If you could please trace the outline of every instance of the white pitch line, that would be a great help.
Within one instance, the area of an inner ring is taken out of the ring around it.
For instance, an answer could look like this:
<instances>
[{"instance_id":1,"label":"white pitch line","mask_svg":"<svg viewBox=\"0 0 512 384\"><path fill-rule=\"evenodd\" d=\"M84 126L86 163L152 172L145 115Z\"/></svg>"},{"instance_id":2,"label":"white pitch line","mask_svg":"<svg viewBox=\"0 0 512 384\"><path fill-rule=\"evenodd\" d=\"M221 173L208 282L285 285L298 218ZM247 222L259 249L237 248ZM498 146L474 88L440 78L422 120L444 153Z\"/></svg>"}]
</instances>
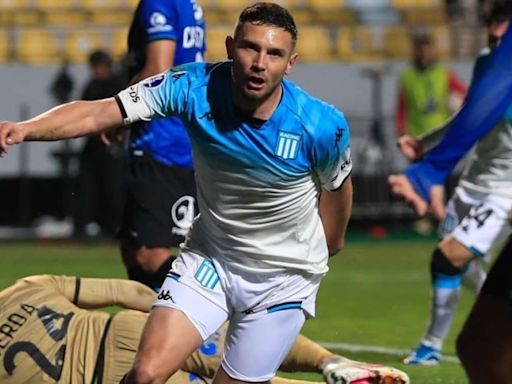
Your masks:
<instances>
[{"instance_id":1,"label":"white pitch line","mask_svg":"<svg viewBox=\"0 0 512 384\"><path fill-rule=\"evenodd\" d=\"M338 342L323 342L321 341L317 343L325 348L330 349L352 352L365 352L382 354L387 355L403 357L407 356L410 352L410 350L386 347L382 346L370 345L366 345L354 344ZM459 359L455 356L451 355L442 355L442 362L460 363Z\"/></svg>"}]
</instances>

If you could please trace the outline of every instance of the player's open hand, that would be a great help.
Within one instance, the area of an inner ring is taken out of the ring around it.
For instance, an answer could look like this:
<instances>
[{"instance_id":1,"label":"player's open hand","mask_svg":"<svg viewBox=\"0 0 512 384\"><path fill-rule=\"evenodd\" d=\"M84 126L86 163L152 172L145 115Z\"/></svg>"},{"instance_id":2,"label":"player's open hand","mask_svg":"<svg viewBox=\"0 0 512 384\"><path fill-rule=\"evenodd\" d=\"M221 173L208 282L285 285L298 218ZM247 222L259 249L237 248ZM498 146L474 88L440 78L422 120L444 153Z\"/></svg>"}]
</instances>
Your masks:
<instances>
[{"instance_id":1,"label":"player's open hand","mask_svg":"<svg viewBox=\"0 0 512 384\"><path fill-rule=\"evenodd\" d=\"M397 143L398 147L401 152L407 159L412 160L416 160L423 156L423 148L418 140L408 135L403 135L398 138Z\"/></svg>"},{"instance_id":2,"label":"player's open hand","mask_svg":"<svg viewBox=\"0 0 512 384\"><path fill-rule=\"evenodd\" d=\"M430 208L432 213L437 220L442 220L445 215L445 202L444 193L445 189L443 185L434 185L430 190L430 195L431 203Z\"/></svg>"},{"instance_id":3,"label":"player's open hand","mask_svg":"<svg viewBox=\"0 0 512 384\"><path fill-rule=\"evenodd\" d=\"M430 191L430 205L416 192L406 176L404 175L392 175L387 179L393 193L403 199L408 205L412 207L416 214L421 217L427 214L429 207L434 216L439 220L443 219L445 214L444 193L444 186L438 185L433 186Z\"/></svg>"},{"instance_id":4,"label":"player's open hand","mask_svg":"<svg viewBox=\"0 0 512 384\"><path fill-rule=\"evenodd\" d=\"M9 147L15 144L20 143L24 141L24 131L18 124L8 121L0 122L0 157L7 153Z\"/></svg>"},{"instance_id":5,"label":"player's open hand","mask_svg":"<svg viewBox=\"0 0 512 384\"><path fill-rule=\"evenodd\" d=\"M388 178L388 182L390 186L392 192L396 195L402 198L408 205L412 207L415 212L419 216L424 216L428 211L428 203L419 196L416 192L406 176L404 175L390 175Z\"/></svg>"}]
</instances>

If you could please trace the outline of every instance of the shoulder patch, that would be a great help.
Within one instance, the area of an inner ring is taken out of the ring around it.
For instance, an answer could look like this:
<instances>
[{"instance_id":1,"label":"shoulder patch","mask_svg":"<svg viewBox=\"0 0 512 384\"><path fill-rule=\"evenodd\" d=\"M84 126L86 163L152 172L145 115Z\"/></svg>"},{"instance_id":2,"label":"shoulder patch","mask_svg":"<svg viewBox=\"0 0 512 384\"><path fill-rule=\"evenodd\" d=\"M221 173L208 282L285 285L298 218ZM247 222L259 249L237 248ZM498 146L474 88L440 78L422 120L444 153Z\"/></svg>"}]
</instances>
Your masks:
<instances>
[{"instance_id":1,"label":"shoulder patch","mask_svg":"<svg viewBox=\"0 0 512 384\"><path fill-rule=\"evenodd\" d=\"M147 88L153 88L157 87L162 84L165 79L166 75L164 74L160 74L149 78L142 83L143 86Z\"/></svg>"}]
</instances>

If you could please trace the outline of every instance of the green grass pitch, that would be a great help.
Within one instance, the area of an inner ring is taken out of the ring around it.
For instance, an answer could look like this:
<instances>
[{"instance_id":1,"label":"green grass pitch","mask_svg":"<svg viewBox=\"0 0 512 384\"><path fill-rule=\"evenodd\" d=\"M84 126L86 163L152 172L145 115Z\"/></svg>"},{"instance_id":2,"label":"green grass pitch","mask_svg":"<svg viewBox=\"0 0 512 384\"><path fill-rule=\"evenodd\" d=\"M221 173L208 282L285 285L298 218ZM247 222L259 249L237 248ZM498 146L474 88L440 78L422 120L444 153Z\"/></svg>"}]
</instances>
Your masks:
<instances>
[{"instance_id":1,"label":"green grass pitch","mask_svg":"<svg viewBox=\"0 0 512 384\"><path fill-rule=\"evenodd\" d=\"M403 365L401 351L409 349L417 344L426 326L429 306L429 279L428 266L430 253L435 243L433 239L419 240L383 240L348 238L345 251L330 260L330 271L324 279L318 297L316 318L307 322L302 333L317 341L331 343L338 348L337 352L354 359L383 363L405 370L410 375L412 384L461 384L467 382L460 364L452 359L436 367L410 367ZM0 288L4 288L19 278L28 275L45 273L75 275L91 277L126 277L116 246L103 244L81 245L62 243L2 243L0 247ZM454 357L454 340L474 299L470 292L465 291L451 332L445 343L445 355ZM287 375L285 376L320 381L322 376L311 374ZM349 347L370 347L356 352ZM376 351L376 347L384 348L381 352Z\"/></svg>"}]
</instances>

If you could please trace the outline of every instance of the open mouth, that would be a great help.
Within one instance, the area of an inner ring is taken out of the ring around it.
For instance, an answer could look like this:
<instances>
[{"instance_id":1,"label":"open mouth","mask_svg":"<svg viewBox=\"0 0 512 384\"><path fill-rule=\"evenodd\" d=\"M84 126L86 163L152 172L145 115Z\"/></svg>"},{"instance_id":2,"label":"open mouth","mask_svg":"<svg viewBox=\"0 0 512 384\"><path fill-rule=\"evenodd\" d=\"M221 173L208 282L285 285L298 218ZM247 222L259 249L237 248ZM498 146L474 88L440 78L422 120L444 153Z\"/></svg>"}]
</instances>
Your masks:
<instances>
[{"instance_id":1,"label":"open mouth","mask_svg":"<svg viewBox=\"0 0 512 384\"><path fill-rule=\"evenodd\" d=\"M257 90L262 89L265 83L265 80L262 78L255 76L249 76L247 84L249 89L252 89Z\"/></svg>"}]
</instances>

